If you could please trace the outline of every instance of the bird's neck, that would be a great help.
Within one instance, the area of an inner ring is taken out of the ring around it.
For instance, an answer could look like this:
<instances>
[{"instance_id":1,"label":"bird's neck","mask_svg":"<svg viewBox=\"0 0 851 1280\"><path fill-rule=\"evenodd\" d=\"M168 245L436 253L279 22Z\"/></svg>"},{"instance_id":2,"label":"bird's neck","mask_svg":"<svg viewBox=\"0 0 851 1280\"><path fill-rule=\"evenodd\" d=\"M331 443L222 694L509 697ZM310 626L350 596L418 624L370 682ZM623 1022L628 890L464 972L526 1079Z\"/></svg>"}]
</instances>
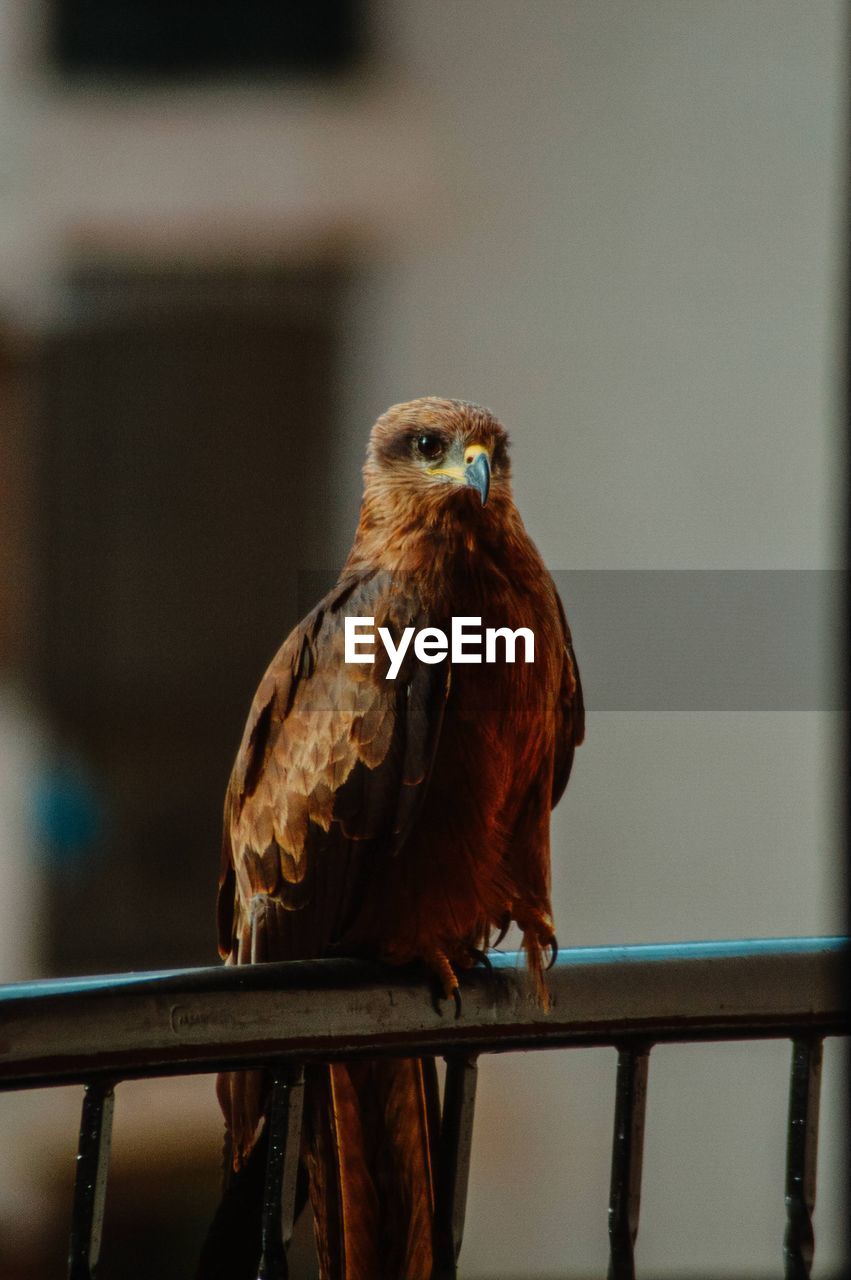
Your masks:
<instances>
[{"instance_id":1,"label":"bird's neck","mask_svg":"<svg viewBox=\"0 0 851 1280\"><path fill-rule=\"evenodd\" d=\"M343 574L378 571L394 574L414 573L419 580L431 579L436 583L445 583L469 572L478 576L490 569L501 573L509 565L516 571L528 559L535 561L535 572L539 571L540 558L524 527L510 494L503 493L485 508L477 509L470 504L439 503L425 510L421 505L409 509L397 502L391 508L366 496L362 504L357 532Z\"/></svg>"}]
</instances>

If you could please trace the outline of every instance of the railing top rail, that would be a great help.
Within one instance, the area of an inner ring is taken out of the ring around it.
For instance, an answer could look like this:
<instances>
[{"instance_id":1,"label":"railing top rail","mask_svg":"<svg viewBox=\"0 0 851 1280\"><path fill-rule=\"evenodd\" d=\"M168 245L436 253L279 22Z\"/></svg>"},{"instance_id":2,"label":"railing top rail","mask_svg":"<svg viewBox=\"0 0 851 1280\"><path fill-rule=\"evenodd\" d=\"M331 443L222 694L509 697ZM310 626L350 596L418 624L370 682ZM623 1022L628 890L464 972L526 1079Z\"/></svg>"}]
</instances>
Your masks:
<instances>
[{"instance_id":1,"label":"railing top rail","mask_svg":"<svg viewBox=\"0 0 851 1280\"><path fill-rule=\"evenodd\" d=\"M452 1053L648 1041L753 1038L849 1032L849 993L844 977L851 950L851 939L829 937L740 940L571 949L562 951L548 979L553 1008L546 1012L536 1004L517 953L492 953L493 973L478 969L462 975L462 1015L455 1019L453 1005L435 1001L430 984L420 975L354 959L306 961L48 980L0 987L0 1089L63 1083L101 1076L121 1077L204 1071L277 1059L287 1061L401 1052Z\"/></svg>"},{"instance_id":2,"label":"railing top rail","mask_svg":"<svg viewBox=\"0 0 851 1280\"><path fill-rule=\"evenodd\" d=\"M333 986L340 979L347 983L352 976L368 979L378 973L391 979L395 971L359 960L336 959L270 963L240 967L218 964L206 967L143 971L51 978L0 985L0 1007L8 1001L83 996L89 993L117 993L127 989L168 989L241 990L256 982L263 987L284 985L290 975L299 983L311 973L315 981L321 974ZM746 959L757 956L790 957L825 952L843 952L851 946L851 939L843 936L802 936L792 937L719 940L561 948L555 967L669 962L679 960ZM488 954L495 969L517 968L519 953L494 951Z\"/></svg>"}]
</instances>

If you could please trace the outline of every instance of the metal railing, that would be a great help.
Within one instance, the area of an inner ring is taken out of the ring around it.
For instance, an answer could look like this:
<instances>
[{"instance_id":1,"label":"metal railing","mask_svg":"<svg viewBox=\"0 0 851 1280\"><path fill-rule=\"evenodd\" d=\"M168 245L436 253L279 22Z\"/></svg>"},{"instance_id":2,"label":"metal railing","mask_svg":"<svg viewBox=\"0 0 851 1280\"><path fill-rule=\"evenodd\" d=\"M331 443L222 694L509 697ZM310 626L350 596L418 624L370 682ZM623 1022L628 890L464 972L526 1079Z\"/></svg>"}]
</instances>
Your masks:
<instances>
[{"instance_id":1,"label":"metal railing","mask_svg":"<svg viewBox=\"0 0 851 1280\"><path fill-rule=\"evenodd\" d=\"M454 1006L437 1003L427 982L408 972L353 960L306 961L22 983L0 988L0 1088L8 1090L74 1083L85 1085L72 1217L69 1280L93 1280L98 1258L107 1179L114 1087L120 1080L263 1065L272 1075L260 1280L287 1277L286 1247L292 1230L305 1064L376 1055L443 1055L447 1064L437 1161L434 1280L455 1276L462 1238L475 1102L477 1057L487 1052L610 1045L618 1050L609 1218L610 1280L632 1280L639 1213L645 1105L650 1050L655 1043L785 1038L793 1042L788 1122L784 1255L786 1280L800 1280L811 1275L819 1096L823 1038L850 1032L846 977L851 941L843 938L800 938L562 950L548 978L553 1007L546 1013L536 1004L516 954L491 953L491 967L463 974L461 1016L454 1017Z\"/></svg>"}]
</instances>

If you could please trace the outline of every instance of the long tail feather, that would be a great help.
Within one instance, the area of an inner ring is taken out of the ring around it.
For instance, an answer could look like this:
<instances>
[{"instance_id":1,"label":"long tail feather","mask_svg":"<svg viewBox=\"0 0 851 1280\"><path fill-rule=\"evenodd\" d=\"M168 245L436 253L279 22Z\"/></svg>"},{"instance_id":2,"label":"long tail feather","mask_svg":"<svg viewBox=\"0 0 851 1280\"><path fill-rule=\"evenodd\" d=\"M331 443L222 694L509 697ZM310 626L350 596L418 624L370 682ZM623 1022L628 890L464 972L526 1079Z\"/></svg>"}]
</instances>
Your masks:
<instances>
[{"instance_id":1,"label":"long tail feather","mask_svg":"<svg viewBox=\"0 0 851 1280\"><path fill-rule=\"evenodd\" d=\"M307 1138L311 1196L322 1280L429 1280L432 1264L434 1114L433 1093L429 1077L433 1066L416 1059L376 1059L363 1062L334 1064L324 1069L325 1077L314 1090Z\"/></svg>"}]
</instances>

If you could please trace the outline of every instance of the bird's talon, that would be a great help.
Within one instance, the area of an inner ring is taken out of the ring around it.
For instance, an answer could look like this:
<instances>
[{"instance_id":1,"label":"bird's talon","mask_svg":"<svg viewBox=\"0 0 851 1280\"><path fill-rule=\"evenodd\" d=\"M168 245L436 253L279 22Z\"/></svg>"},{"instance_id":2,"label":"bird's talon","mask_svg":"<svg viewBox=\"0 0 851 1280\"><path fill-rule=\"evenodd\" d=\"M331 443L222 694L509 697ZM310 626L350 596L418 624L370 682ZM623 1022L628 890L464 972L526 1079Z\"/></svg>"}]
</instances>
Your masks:
<instances>
[{"instance_id":1,"label":"bird's talon","mask_svg":"<svg viewBox=\"0 0 851 1280\"><path fill-rule=\"evenodd\" d=\"M433 989L433 1005L438 1013L443 1016L442 1002L452 997L456 1007L456 1019L460 1012L460 996L457 977L448 956L444 953L438 952L427 959L426 963L435 981Z\"/></svg>"},{"instance_id":2,"label":"bird's talon","mask_svg":"<svg viewBox=\"0 0 851 1280\"><path fill-rule=\"evenodd\" d=\"M470 955L475 963L481 964L484 969L489 973L493 973L493 966L491 961L485 950L472 947L470 949Z\"/></svg>"},{"instance_id":3,"label":"bird's talon","mask_svg":"<svg viewBox=\"0 0 851 1280\"><path fill-rule=\"evenodd\" d=\"M491 947L495 948L498 947L505 937L511 924L511 918L510 914L506 912L501 923L499 932Z\"/></svg>"},{"instance_id":4,"label":"bird's talon","mask_svg":"<svg viewBox=\"0 0 851 1280\"><path fill-rule=\"evenodd\" d=\"M546 966L548 972L555 965L558 955L559 949L557 939L554 934L548 944L551 952L551 956Z\"/></svg>"}]
</instances>

